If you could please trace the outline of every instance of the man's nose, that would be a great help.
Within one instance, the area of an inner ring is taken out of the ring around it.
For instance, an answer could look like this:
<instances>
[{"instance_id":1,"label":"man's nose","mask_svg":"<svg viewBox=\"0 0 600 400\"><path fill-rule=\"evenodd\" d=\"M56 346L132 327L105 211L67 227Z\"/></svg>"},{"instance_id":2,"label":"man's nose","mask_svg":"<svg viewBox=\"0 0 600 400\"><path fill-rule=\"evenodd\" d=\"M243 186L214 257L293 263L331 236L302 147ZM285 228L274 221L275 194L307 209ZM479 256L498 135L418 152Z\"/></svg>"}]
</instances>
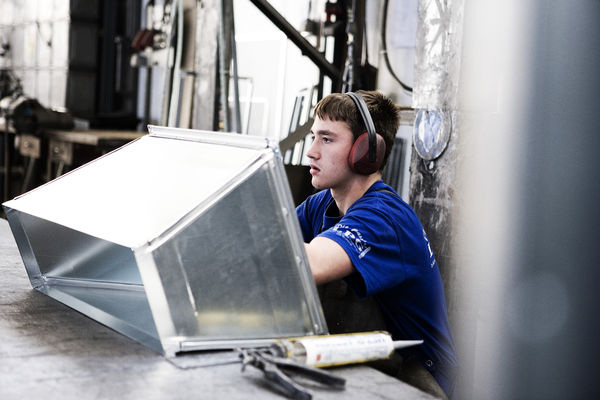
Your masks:
<instances>
[{"instance_id":1,"label":"man's nose","mask_svg":"<svg viewBox=\"0 0 600 400\"><path fill-rule=\"evenodd\" d=\"M309 147L308 152L307 150L306 156L311 159L314 159L318 157L318 153L317 142L316 140L312 140L312 142Z\"/></svg>"}]
</instances>

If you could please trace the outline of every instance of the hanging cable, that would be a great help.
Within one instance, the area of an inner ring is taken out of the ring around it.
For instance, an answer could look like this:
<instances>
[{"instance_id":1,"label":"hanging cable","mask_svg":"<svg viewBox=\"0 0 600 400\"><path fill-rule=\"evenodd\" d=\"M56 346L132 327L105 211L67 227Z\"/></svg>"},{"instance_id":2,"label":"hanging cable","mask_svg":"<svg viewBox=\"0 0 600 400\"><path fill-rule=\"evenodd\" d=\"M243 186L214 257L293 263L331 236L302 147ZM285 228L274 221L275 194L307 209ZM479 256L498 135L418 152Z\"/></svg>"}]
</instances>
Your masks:
<instances>
[{"instance_id":1,"label":"hanging cable","mask_svg":"<svg viewBox=\"0 0 600 400\"><path fill-rule=\"evenodd\" d=\"M346 8L347 18L346 32L347 38L347 55L344 68L342 75L342 93L343 93L355 90L354 73L355 68L354 61L355 57L354 52L354 36L357 30L355 24L355 20L354 15L356 11L356 0L352 0L350 8Z\"/></svg>"},{"instance_id":2,"label":"hanging cable","mask_svg":"<svg viewBox=\"0 0 600 400\"><path fill-rule=\"evenodd\" d=\"M382 51L384 58L384 60L388 70L392 76L401 86L405 90L412 93L413 92L413 88L407 85L400 80L394 72L392 68L388 57L386 32L387 30L387 21L389 0L384 0L381 35L382 47Z\"/></svg>"}]
</instances>

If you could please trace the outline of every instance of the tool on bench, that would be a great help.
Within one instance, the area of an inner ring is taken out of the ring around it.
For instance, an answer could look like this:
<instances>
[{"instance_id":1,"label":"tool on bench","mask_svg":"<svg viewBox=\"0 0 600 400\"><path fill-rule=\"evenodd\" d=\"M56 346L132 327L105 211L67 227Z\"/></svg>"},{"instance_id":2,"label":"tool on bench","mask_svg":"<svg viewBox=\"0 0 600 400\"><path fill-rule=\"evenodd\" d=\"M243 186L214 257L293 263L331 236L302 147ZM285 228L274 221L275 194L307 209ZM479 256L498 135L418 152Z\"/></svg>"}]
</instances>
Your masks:
<instances>
[{"instance_id":1,"label":"tool on bench","mask_svg":"<svg viewBox=\"0 0 600 400\"><path fill-rule=\"evenodd\" d=\"M389 333L383 331L330 335L321 335L283 339L279 339L269 347L239 350L242 361L242 372L247 365L251 365L263 371L268 382L279 389L288 397L301 400L311 399L312 395L287 374L295 374L309 379L326 387L340 390L345 388L345 380L317 367L323 367L359 363L387 358L397 349L421 344L423 340L410 340L394 341Z\"/></svg>"},{"instance_id":2,"label":"tool on bench","mask_svg":"<svg viewBox=\"0 0 600 400\"><path fill-rule=\"evenodd\" d=\"M281 391L287 397L298 400L308 400L312 399L312 395L303 387L294 381L290 376L296 375L313 381L331 389L342 390L345 388L345 379L334 375L327 371L301 364L298 363L288 358L284 358L274 355L272 349L244 349L240 350L242 361L242 371L244 371L246 366L250 365L262 371L270 384Z\"/></svg>"}]
</instances>

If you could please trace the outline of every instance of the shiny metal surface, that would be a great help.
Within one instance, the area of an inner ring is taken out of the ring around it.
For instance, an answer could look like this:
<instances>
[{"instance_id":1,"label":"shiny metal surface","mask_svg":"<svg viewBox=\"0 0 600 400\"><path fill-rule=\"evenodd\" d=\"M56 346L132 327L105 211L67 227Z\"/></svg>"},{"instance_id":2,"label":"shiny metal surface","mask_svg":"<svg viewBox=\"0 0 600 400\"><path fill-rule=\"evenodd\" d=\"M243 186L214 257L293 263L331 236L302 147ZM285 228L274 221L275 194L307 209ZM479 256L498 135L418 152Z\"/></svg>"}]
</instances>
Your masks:
<instances>
[{"instance_id":1,"label":"shiny metal surface","mask_svg":"<svg viewBox=\"0 0 600 400\"><path fill-rule=\"evenodd\" d=\"M266 400L283 400L281 394L265 385L263 372L249 367L241 374L239 353L234 351L189 352L175 357L164 357L93 321L31 288L13 236L6 219L0 219L0 336L0 400L36 399L53 400L91 400L108 399L131 400L159 400L216 399L239 400L255 399ZM433 397L403 382L360 363L354 366L336 368L335 374L347 380L345 392L332 391L325 387L315 386L310 388L313 398L321 400L362 400L372 398L391 400L425 400Z\"/></svg>"},{"instance_id":2,"label":"shiny metal surface","mask_svg":"<svg viewBox=\"0 0 600 400\"><path fill-rule=\"evenodd\" d=\"M444 1L432 0L419 0L418 9L418 25L416 39L412 107L416 109L439 109L451 111L457 109L457 95L460 78L461 48L463 43L462 26L465 0L448 0Z\"/></svg>"},{"instance_id":3,"label":"shiny metal surface","mask_svg":"<svg viewBox=\"0 0 600 400\"><path fill-rule=\"evenodd\" d=\"M308 265L292 200L278 149L263 138L150 126L150 134L3 205L33 287L108 326L162 353L171 355L181 351L250 345L281 337L326 333L327 329Z\"/></svg>"},{"instance_id":4,"label":"shiny metal surface","mask_svg":"<svg viewBox=\"0 0 600 400\"><path fill-rule=\"evenodd\" d=\"M413 141L417 154L423 159L427 161L433 160L439 157L445 150L449 142L452 128L452 119L450 113L440 110L434 110L419 109L416 115L413 132Z\"/></svg>"}]
</instances>

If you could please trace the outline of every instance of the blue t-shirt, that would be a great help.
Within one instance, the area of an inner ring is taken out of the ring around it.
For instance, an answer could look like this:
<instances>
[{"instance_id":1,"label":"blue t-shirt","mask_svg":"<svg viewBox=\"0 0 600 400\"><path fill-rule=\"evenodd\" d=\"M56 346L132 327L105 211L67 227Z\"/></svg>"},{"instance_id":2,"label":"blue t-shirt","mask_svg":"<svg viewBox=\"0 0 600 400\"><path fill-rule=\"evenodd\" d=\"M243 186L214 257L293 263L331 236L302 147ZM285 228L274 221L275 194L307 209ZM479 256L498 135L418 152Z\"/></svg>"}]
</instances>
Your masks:
<instances>
[{"instance_id":1,"label":"blue t-shirt","mask_svg":"<svg viewBox=\"0 0 600 400\"><path fill-rule=\"evenodd\" d=\"M449 326L441 276L427 236L413 209L407 204L387 185L379 180L359 199L351 205L344 216L340 216L330 191L324 190L311 196L296 209L305 242L309 242L316 236L326 237L338 243L346 252L358 273L358 278L354 274L346 280L359 297L373 296L383 312L387 327L394 340L424 339L422 346L409 347L400 351L404 357L416 356L426 369L430 371L445 392L452 397L457 366L454 344Z\"/></svg>"}]
</instances>

